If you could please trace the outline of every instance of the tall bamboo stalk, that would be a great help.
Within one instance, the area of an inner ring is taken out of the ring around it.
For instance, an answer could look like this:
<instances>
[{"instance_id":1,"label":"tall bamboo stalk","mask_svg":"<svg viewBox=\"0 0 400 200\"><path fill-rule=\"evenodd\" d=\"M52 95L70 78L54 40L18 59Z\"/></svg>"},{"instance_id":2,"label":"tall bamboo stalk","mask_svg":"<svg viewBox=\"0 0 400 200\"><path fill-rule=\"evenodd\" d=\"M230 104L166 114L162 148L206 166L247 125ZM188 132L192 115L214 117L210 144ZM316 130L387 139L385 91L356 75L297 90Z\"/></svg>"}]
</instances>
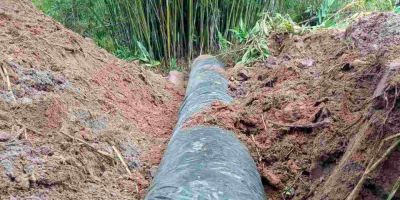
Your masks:
<instances>
[{"instance_id":1,"label":"tall bamboo stalk","mask_svg":"<svg viewBox=\"0 0 400 200\"><path fill-rule=\"evenodd\" d=\"M218 31L224 33L224 36L231 40L233 38L230 30L238 27L238 23L242 20L246 26L251 27L255 23L258 18L253 16L261 12L264 8L268 0L236 0L234 1L226 0L126 0L103 0L110 13L109 18L113 25L110 32L113 36L121 45L129 47L131 52L137 54L141 54L143 49L139 49L138 42L142 44L148 51L150 56L154 59L161 59L167 62L173 58L182 57L192 58L194 54L217 52L219 46L217 36Z\"/></svg>"}]
</instances>

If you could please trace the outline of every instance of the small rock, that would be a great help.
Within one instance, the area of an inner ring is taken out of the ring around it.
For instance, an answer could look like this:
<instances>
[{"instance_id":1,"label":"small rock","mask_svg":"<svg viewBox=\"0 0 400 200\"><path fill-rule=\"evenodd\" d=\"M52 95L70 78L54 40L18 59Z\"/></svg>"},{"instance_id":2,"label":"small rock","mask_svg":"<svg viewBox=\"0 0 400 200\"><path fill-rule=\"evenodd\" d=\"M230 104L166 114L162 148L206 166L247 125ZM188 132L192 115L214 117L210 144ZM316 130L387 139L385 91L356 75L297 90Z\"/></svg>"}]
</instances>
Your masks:
<instances>
[{"instance_id":1,"label":"small rock","mask_svg":"<svg viewBox=\"0 0 400 200\"><path fill-rule=\"evenodd\" d=\"M153 177L155 177L158 170L158 167L156 166L152 166L150 169L150 173L151 177L155 178Z\"/></svg>"},{"instance_id":2,"label":"small rock","mask_svg":"<svg viewBox=\"0 0 400 200\"><path fill-rule=\"evenodd\" d=\"M233 82L229 82L228 85L229 90L232 91L236 91L237 89L236 83L235 85Z\"/></svg>"},{"instance_id":3,"label":"small rock","mask_svg":"<svg viewBox=\"0 0 400 200\"><path fill-rule=\"evenodd\" d=\"M390 63L389 63L386 69L385 70L383 75L375 89L373 97L375 98L383 95L387 87L388 83L393 76L394 75L396 74L396 71L400 70L400 61L394 61Z\"/></svg>"},{"instance_id":4,"label":"small rock","mask_svg":"<svg viewBox=\"0 0 400 200\"><path fill-rule=\"evenodd\" d=\"M35 165L33 164L29 164L25 166L24 165L24 169L23 167L25 174L30 174L34 173L35 169Z\"/></svg>"},{"instance_id":5,"label":"small rock","mask_svg":"<svg viewBox=\"0 0 400 200\"><path fill-rule=\"evenodd\" d=\"M14 93L8 92L3 92L1 93L0 94L0 98L4 99L6 102L11 103L15 102L15 100L16 100L14 95L12 94Z\"/></svg>"},{"instance_id":6,"label":"small rock","mask_svg":"<svg viewBox=\"0 0 400 200\"><path fill-rule=\"evenodd\" d=\"M30 98L24 97L20 100L21 102L21 103L25 105L29 105L32 104L32 99Z\"/></svg>"},{"instance_id":7,"label":"small rock","mask_svg":"<svg viewBox=\"0 0 400 200\"><path fill-rule=\"evenodd\" d=\"M270 185L274 187L279 189L284 187L283 186L283 185L281 180L278 175L275 174L270 170L264 168L262 171L262 176L266 178Z\"/></svg>"},{"instance_id":8,"label":"small rock","mask_svg":"<svg viewBox=\"0 0 400 200\"><path fill-rule=\"evenodd\" d=\"M183 86L184 80L184 76L182 72L176 71L174 70L169 72L168 80L176 86Z\"/></svg>"},{"instance_id":9,"label":"small rock","mask_svg":"<svg viewBox=\"0 0 400 200\"><path fill-rule=\"evenodd\" d=\"M93 135L91 133L90 134L88 130L84 129L82 130L80 130L79 133L81 136L83 138L87 141L93 141L94 139Z\"/></svg>"},{"instance_id":10,"label":"small rock","mask_svg":"<svg viewBox=\"0 0 400 200\"><path fill-rule=\"evenodd\" d=\"M250 79L249 73L245 70L240 70L238 74L238 80L241 81L248 81L246 80Z\"/></svg>"},{"instance_id":11,"label":"small rock","mask_svg":"<svg viewBox=\"0 0 400 200\"><path fill-rule=\"evenodd\" d=\"M15 180L16 176L15 178L14 171L14 165L13 161L12 161L8 159L5 159L0 161L0 165L4 170L5 175L9 177L11 180Z\"/></svg>"},{"instance_id":12,"label":"small rock","mask_svg":"<svg viewBox=\"0 0 400 200\"><path fill-rule=\"evenodd\" d=\"M43 155L51 156L55 153L54 152L50 147L46 146L42 146L41 148L40 146L40 153Z\"/></svg>"},{"instance_id":13,"label":"small rock","mask_svg":"<svg viewBox=\"0 0 400 200\"><path fill-rule=\"evenodd\" d=\"M284 62L285 61L289 61L292 60L292 57L287 54L284 54L283 57Z\"/></svg>"},{"instance_id":14,"label":"small rock","mask_svg":"<svg viewBox=\"0 0 400 200\"><path fill-rule=\"evenodd\" d=\"M389 70L394 72L395 71L399 70L400 68L400 59L396 59L398 60L395 60L391 62L387 65L389 68Z\"/></svg>"},{"instance_id":15,"label":"small rock","mask_svg":"<svg viewBox=\"0 0 400 200\"><path fill-rule=\"evenodd\" d=\"M354 67L359 67L370 64L368 62L357 59L353 60L355 61L352 61L350 65Z\"/></svg>"},{"instance_id":16,"label":"small rock","mask_svg":"<svg viewBox=\"0 0 400 200\"><path fill-rule=\"evenodd\" d=\"M283 116L285 120L291 122L295 122L305 117L302 111L306 110L307 108L305 104L301 102L294 102L286 105L287 106L283 108Z\"/></svg>"},{"instance_id":17,"label":"small rock","mask_svg":"<svg viewBox=\"0 0 400 200\"><path fill-rule=\"evenodd\" d=\"M20 176L19 175L16 179L18 189L19 188L23 190L28 190L30 187L29 178L23 175Z\"/></svg>"},{"instance_id":18,"label":"small rock","mask_svg":"<svg viewBox=\"0 0 400 200\"><path fill-rule=\"evenodd\" d=\"M277 63L277 58L273 56L271 56L267 58L265 62L265 64L270 65L276 65Z\"/></svg>"},{"instance_id":19,"label":"small rock","mask_svg":"<svg viewBox=\"0 0 400 200\"><path fill-rule=\"evenodd\" d=\"M0 142L5 142L11 139L11 135L8 133L1 131L0 132Z\"/></svg>"},{"instance_id":20,"label":"small rock","mask_svg":"<svg viewBox=\"0 0 400 200\"><path fill-rule=\"evenodd\" d=\"M308 58L306 59L302 59L298 60L299 64L298 62L298 67L301 68L309 68L313 66L314 66L315 61L312 59Z\"/></svg>"},{"instance_id":21,"label":"small rock","mask_svg":"<svg viewBox=\"0 0 400 200\"><path fill-rule=\"evenodd\" d=\"M299 169L300 171L300 167L298 167L298 166L294 161L290 160L288 162L288 166L291 172L294 173L298 173Z\"/></svg>"},{"instance_id":22,"label":"small rock","mask_svg":"<svg viewBox=\"0 0 400 200\"><path fill-rule=\"evenodd\" d=\"M0 112L0 120L5 121L9 121L10 119L10 118L7 112L1 111Z\"/></svg>"}]
</instances>

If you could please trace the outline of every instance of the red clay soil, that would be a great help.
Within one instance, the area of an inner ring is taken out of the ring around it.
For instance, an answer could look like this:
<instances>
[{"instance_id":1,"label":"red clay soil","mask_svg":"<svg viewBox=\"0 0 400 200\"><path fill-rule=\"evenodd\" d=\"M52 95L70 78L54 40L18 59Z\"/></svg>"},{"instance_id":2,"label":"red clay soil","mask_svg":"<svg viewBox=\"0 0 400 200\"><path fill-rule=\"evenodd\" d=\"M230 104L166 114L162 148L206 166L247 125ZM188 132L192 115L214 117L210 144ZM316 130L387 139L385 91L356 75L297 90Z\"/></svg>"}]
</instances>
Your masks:
<instances>
[{"instance_id":1,"label":"red clay soil","mask_svg":"<svg viewBox=\"0 0 400 200\"><path fill-rule=\"evenodd\" d=\"M143 197L156 168L160 161L162 154L176 121L178 108L183 96L183 91L176 89L163 77L145 69L137 63L130 63L121 61L95 45L93 41L72 32L38 11L29 0L1 0L0 5L0 65L2 69L2 76L0 88L0 199L139 199ZM131 173L129 176L112 146L120 152ZM10 88L8 88L6 74L5 69L10 80Z\"/></svg>"},{"instance_id":2,"label":"red clay soil","mask_svg":"<svg viewBox=\"0 0 400 200\"><path fill-rule=\"evenodd\" d=\"M258 166L268 196L273 199L346 199L358 182L372 158L378 159L394 140L387 141L381 150L377 149L383 139L400 132L400 102L399 98L400 74L400 15L376 13L358 20L345 30L332 30L316 31L302 35L273 35L270 39L273 54L266 61L250 66L238 65L228 70L231 94L237 99L229 106L215 101L212 108L192 118L186 125L207 124L221 126L234 131L249 148ZM400 176L400 149L398 146L370 175L361 188L357 199L386 199ZM400 199L399 191L393 199Z\"/></svg>"}]
</instances>

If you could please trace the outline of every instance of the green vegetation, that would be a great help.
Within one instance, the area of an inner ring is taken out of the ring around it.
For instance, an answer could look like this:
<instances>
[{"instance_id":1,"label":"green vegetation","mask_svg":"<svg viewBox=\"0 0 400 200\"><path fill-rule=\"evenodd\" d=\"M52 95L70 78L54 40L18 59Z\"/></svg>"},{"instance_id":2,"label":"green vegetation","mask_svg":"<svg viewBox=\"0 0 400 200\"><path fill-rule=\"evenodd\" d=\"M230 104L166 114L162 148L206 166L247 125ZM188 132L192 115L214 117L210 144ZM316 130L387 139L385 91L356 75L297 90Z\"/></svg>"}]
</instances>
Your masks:
<instances>
[{"instance_id":1,"label":"green vegetation","mask_svg":"<svg viewBox=\"0 0 400 200\"><path fill-rule=\"evenodd\" d=\"M297 25L288 15L284 16L280 14L276 14L272 15L268 13L264 13L261 17L256 23L252 29L246 30L240 26L238 30L231 30L235 33L236 41L238 41L234 44L230 43L230 48L221 49L221 55L226 55L230 57L239 63L244 64L248 64L256 61L260 61L267 58L270 54L268 46L268 37L272 32L279 33L299 33L304 31L305 29Z\"/></svg>"},{"instance_id":2,"label":"green vegetation","mask_svg":"<svg viewBox=\"0 0 400 200\"><path fill-rule=\"evenodd\" d=\"M179 68L176 60L189 60L199 54L209 53L226 55L230 55L236 62L249 63L265 58L269 55L267 37L271 31L298 33L309 29L337 27L345 25L361 11L389 11L400 12L400 7L396 7L395 0L276 0L32 0L40 9L73 30L87 37L93 38L96 43L122 59L131 60L140 60L149 67L162 66L163 70Z\"/></svg>"},{"instance_id":3,"label":"green vegetation","mask_svg":"<svg viewBox=\"0 0 400 200\"><path fill-rule=\"evenodd\" d=\"M196 54L219 51L218 44L220 36L229 40L233 39L234 32L240 23L241 28L253 26L259 18L258 14L262 12L267 4L267 0L204 0L200 1L194 0L95 0L34 0L35 4L46 13L60 21L68 27L86 36L93 37L98 44L122 58L129 59L138 59L147 63L155 59L168 63L175 58L191 58ZM149 64L153 67L157 62Z\"/></svg>"}]
</instances>

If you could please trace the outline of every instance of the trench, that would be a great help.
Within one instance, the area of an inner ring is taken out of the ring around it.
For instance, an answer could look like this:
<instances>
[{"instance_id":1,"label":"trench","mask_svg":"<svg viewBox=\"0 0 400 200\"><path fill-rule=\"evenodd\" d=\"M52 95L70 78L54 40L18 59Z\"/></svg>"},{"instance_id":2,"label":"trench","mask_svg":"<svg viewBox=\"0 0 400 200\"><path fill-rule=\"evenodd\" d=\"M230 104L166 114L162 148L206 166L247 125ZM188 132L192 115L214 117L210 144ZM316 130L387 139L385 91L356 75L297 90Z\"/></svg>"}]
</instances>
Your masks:
<instances>
[{"instance_id":1,"label":"trench","mask_svg":"<svg viewBox=\"0 0 400 200\"><path fill-rule=\"evenodd\" d=\"M209 107L213 102L218 101L228 104L232 102L233 98L228 93L228 82L223 74L224 70L224 65L214 57L210 56L201 56L193 61L185 97L178 114L178 120L167 148L160 165L146 196L146 200L161 199L237 199L258 200L265 199L264 189L255 163L249 153L247 148L236 138L232 132L216 126L202 125L202 124L191 127L184 127L184 123L190 118Z\"/></svg>"}]
</instances>

